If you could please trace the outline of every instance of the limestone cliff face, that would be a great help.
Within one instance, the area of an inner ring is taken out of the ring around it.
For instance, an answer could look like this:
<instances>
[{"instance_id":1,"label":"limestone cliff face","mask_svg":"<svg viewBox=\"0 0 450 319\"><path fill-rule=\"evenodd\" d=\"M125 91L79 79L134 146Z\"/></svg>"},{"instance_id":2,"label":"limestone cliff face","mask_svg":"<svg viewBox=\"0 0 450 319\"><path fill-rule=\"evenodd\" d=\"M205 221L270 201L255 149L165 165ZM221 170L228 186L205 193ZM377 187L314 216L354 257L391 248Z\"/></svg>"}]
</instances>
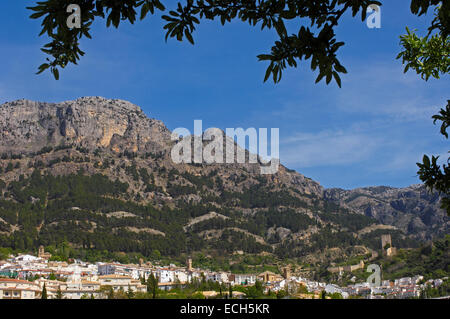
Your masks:
<instances>
[{"instance_id":1,"label":"limestone cliff face","mask_svg":"<svg viewBox=\"0 0 450 319\"><path fill-rule=\"evenodd\" d=\"M139 107L127 101L97 97L84 97L76 100L57 103L36 102L27 100L11 101L0 106L0 154L11 154L32 155L48 146L54 148L60 145L67 145L83 147L91 152L97 149L102 151L102 157L114 156L125 152L141 154L163 154L155 160L143 161L142 165L146 167L154 165L164 167L170 170L174 168L200 176L214 170L224 181L226 186L231 186L230 191L238 190L230 180L243 173L255 177L259 176L260 164L214 164L201 167L185 164L174 164L170 158L170 151L172 147L171 133L161 121L148 118ZM299 194L322 196L323 189L320 184L296 172L291 171L280 165L279 173L265 176L275 189L283 189L288 186L297 190ZM67 167L61 168L56 165L52 171L71 172ZM53 155L43 156L49 160ZM249 186L253 182L249 180L248 184L242 186ZM84 167L88 171L92 168Z\"/></svg>"},{"instance_id":2,"label":"limestone cliff face","mask_svg":"<svg viewBox=\"0 0 450 319\"><path fill-rule=\"evenodd\" d=\"M59 103L47 103L22 100L6 103L0 106L0 152L24 153L38 151L46 146L55 146L63 144L72 144L90 149L102 148L118 152L127 150L131 152L162 151L167 149L170 138L170 132L162 122L147 118L139 107L128 102L120 100L110 100L99 97L86 97L75 100Z\"/></svg>"}]
</instances>

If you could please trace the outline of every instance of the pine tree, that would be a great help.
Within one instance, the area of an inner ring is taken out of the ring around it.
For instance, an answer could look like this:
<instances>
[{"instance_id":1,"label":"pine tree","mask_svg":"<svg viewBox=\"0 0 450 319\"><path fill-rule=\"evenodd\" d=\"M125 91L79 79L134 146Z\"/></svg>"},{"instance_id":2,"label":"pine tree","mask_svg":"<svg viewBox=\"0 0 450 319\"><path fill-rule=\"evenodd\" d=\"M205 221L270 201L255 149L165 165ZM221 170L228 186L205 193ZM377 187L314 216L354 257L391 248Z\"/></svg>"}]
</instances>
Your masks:
<instances>
[{"instance_id":1,"label":"pine tree","mask_svg":"<svg viewBox=\"0 0 450 319\"><path fill-rule=\"evenodd\" d=\"M46 287L45 282L44 284L41 295L41 299L48 299Z\"/></svg>"},{"instance_id":2,"label":"pine tree","mask_svg":"<svg viewBox=\"0 0 450 319\"><path fill-rule=\"evenodd\" d=\"M147 284L147 292L152 294L152 299L156 299L158 287L158 281L156 277L155 277L153 273L150 273L152 274L148 277Z\"/></svg>"}]
</instances>

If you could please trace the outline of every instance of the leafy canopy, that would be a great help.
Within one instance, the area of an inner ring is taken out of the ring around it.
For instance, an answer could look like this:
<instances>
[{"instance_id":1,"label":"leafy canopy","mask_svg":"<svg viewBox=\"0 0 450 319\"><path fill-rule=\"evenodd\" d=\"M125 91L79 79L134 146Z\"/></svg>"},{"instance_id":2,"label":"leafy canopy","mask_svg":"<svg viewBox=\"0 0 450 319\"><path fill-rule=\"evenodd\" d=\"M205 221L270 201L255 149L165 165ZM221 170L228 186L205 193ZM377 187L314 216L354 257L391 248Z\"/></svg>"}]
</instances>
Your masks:
<instances>
[{"instance_id":1,"label":"leafy canopy","mask_svg":"<svg viewBox=\"0 0 450 319\"><path fill-rule=\"evenodd\" d=\"M450 1L430 1L434 4L439 4L435 9L435 16L428 30L428 34L424 37L420 37L407 28L407 34L400 37L400 42L404 50L397 55L397 59L402 58L402 62L405 66L404 73L412 69L426 81L431 77L439 79L441 75L448 75L450 72ZM450 216L450 156L447 160L447 164L443 164L442 167L437 163L439 156L432 156L431 159L425 154L421 163L417 163L419 169L418 174L419 178L423 181L430 191L436 190L443 196L442 201L442 208L446 209L448 215ZM448 140L448 134L447 129L450 125L450 100L448 100L446 108L441 108L440 112L432 117L434 124L439 120L441 123L440 133ZM423 14L419 7L412 7L413 13Z\"/></svg>"},{"instance_id":2,"label":"leafy canopy","mask_svg":"<svg viewBox=\"0 0 450 319\"><path fill-rule=\"evenodd\" d=\"M95 19L100 18L106 19L106 25L118 28L122 21L127 21L133 24L136 20L145 18L158 12L164 12L161 18L165 20L166 39L175 38L181 42L185 37L190 43L194 43L193 33L202 19L219 20L222 25L237 19L247 23L251 26L263 29L275 29L279 38L274 44L269 53L259 55L258 60L270 62L265 77L266 82L271 75L275 82L280 82L282 71L288 67L296 67L299 61L310 60L312 70L319 69L318 82L325 77L327 85L334 78L340 87L341 81L339 74L347 72L337 58L337 51L345 43L337 41L334 29L343 15L348 11L355 17L360 11L362 20L366 18L367 7L371 4L382 5L379 1L361 0L238 0L187 0L178 2L158 0L124 0L120 1L104 0L47 0L38 2L36 6L27 8L35 12L31 15L31 19L42 19L42 29L40 36L45 34L52 40L41 49L51 57L39 67L38 74L50 68L56 79L60 78L58 68L64 68L71 63L76 64L85 53L81 50L79 41L84 37L91 38L90 30ZM66 11L69 4L78 4L81 9L81 28L68 29L66 21L69 15ZM289 34L286 27L287 21L291 21L299 27L297 33ZM414 1L419 3L424 12L433 1ZM166 5L174 6L166 11Z\"/></svg>"},{"instance_id":3,"label":"leafy canopy","mask_svg":"<svg viewBox=\"0 0 450 319\"><path fill-rule=\"evenodd\" d=\"M34 19L42 18L42 30L40 35L46 34L52 40L41 49L52 58L40 66L38 74L50 68L55 78L59 78L59 68L64 68L71 63L75 64L85 54L80 48L79 40L84 37L91 38L90 31L92 24L96 18L106 19L106 25L118 28L122 20L133 24L138 19L142 20L150 14L154 15L158 12L165 12L161 18L165 20L166 40L170 37L181 41L185 38L194 45L193 33L202 19L219 20L222 25L236 19L249 23L250 26L270 29L274 28L279 38L274 44L269 53L257 55L259 60L269 62L264 81L272 77L275 84L281 80L283 70L289 67L297 67L298 61L311 60L311 70L320 69L315 83L325 78L327 85L333 79L341 86L340 74L347 72L337 58L337 51L345 43L337 41L334 29L346 12L350 12L354 18L360 11L362 21L366 19L367 7L371 4L381 5L380 1L368 0L200 0L186 0L177 2L160 0L48 0L37 2L36 6L27 8L35 12L30 17ZM78 4L81 9L81 28L68 29L67 24L67 8L69 4ZM413 14L421 15L427 13L430 6L438 6L440 0L411 0L411 10ZM442 9L434 20L431 28L449 29L449 17ZM286 27L288 20L299 29L296 33L289 34ZM414 39L416 46L407 50L415 52L420 43L419 39ZM404 53L404 61L414 59ZM439 54L439 51L428 50L432 53ZM173 7L166 11L166 4ZM420 68L413 64L407 67ZM408 43L414 43L408 39Z\"/></svg>"},{"instance_id":4,"label":"leafy canopy","mask_svg":"<svg viewBox=\"0 0 450 319\"><path fill-rule=\"evenodd\" d=\"M431 160L427 155L423 155L423 163L417 163L419 169L418 173L419 177L431 191L435 190L444 195L442 199L442 208L446 210L448 215L450 216L450 156L447 160L447 164L443 164L442 167L437 163L439 156L432 156ZM442 121L440 132L448 140L448 134L447 129L450 123L450 101L448 99L446 109L441 109L439 114L433 116L434 122L438 121Z\"/></svg>"},{"instance_id":5,"label":"leafy canopy","mask_svg":"<svg viewBox=\"0 0 450 319\"><path fill-rule=\"evenodd\" d=\"M400 43L404 50L398 54L397 59L402 58L402 62L405 66L404 72L406 73L410 68L415 70L418 75L423 79L427 81L431 77L439 79L441 74L448 74L450 71L450 2L444 2L435 7L435 16L431 24L425 37L419 37L416 33L411 31L408 27L406 28L407 34L400 36ZM424 13L417 7L411 6L412 12L421 15ZM441 1L431 1L435 4Z\"/></svg>"}]
</instances>

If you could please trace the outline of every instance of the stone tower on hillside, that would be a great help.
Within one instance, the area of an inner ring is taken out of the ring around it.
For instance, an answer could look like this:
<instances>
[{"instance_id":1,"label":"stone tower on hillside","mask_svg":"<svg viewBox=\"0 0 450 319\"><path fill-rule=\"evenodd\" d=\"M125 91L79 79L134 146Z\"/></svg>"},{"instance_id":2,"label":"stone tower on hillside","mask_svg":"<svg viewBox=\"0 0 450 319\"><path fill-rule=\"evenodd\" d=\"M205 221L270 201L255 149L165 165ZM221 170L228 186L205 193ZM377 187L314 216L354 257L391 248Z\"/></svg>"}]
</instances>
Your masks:
<instances>
[{"instance_id":1,"label":"stone tower on hillside","mask_svg":"<svg viewBox=\"0 0 450 319\"><path fill-rule=\"evenodd\" d=\"M52 255L50 253L46 252L45 251L44 246L40 245L42 246L39 246L38 255L38 257L43 259L47 259L47 260L51 258Z\"/></svg>"},{"instance_id":2,"label":"stone tower on hillside","mask_svg":"<svg viewBox=\"0 0 450 319\"><path fill-rule=\"evenodd\" d=\"M392 247L392 243L391 236L390 234L386 234L381 236L381 247L384 251L385 250L390 247ZM385 246L388 245L388 247Z\"/></svg>"},{"instance_id":3,"label":"stone tower on hillside","mask_svg":"<svg viewBox=\"0 0 450 319\"><path fill-rule=\"evenodd\" d=\"M394 256L396 253L396 248L392 246L392 242L391 235L389 234L385 235L382 235L381 238L381 242L383 254L389 257Z\"/></svg>"},{"instance_id":4,"label":"stone tower on hillside","mask_svg":"<svg viewBox=\"0 0 450 319\"><path fill-rule=\"evenodd\" d=\"M282 269L283 275L285 279L289 279L291 276L291 270L289 266L287 266Z\"/></svg>"}]
</instances>

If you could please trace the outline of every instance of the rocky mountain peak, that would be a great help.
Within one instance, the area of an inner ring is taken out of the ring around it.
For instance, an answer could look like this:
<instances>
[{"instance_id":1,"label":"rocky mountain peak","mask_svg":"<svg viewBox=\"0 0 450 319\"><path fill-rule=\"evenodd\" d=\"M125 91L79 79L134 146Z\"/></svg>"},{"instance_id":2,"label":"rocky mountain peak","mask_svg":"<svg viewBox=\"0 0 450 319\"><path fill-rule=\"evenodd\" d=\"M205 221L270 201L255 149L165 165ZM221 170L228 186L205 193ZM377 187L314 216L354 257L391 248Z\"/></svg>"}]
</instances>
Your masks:
<instances>
[{"instance_id":1,"label":"rocky mountain peak","mask_svg":"<svg viewBox=\"0 0 450 319\"><path fill-rule=\"evenodd\" d=\"M29 101L24 99L6 103L0 106L0 152L25 153L35 152L49 145L72 144L90 149L97 148L107 148L117 152L127 150L131 152L162 151L167 149L167 144L170 140L170 132L162 122L148 118L140 107L126 101L115 99L106 99L102 97L83 97L72 101L67 101L59 103L50 103Z\"/></svg>"}]
</instances>

